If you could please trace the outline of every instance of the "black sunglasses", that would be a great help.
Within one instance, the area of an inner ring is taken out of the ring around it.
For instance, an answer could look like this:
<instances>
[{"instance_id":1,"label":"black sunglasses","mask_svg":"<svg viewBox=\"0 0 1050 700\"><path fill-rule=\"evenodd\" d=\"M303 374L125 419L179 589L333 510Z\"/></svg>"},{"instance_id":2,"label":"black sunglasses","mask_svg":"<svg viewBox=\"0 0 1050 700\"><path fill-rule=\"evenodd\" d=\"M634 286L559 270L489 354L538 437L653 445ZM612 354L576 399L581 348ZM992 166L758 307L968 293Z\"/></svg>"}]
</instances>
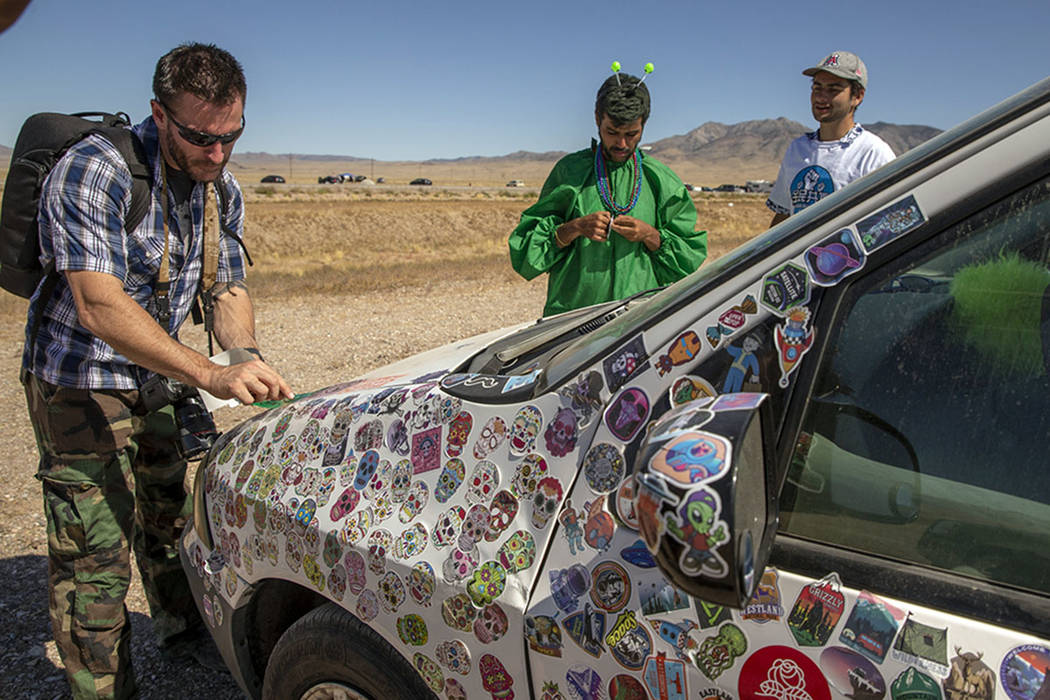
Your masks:
<instances>
[{"instance_id":1,"label":"black sunglasses","mask_svg":"<svg viewBox=\"0 0 1050 700\"><path fill-rule=\"evenodd\" d=\"M159 104L163 107L169 118L177 128L180 135L186 142L198 147L208 147L218 142L226 145L238 139L245 127L245 118L242 113L241 128L226 134L217 135L188 128L175 119L170 108L158 100Z\"/></svg>"}]
</instances>

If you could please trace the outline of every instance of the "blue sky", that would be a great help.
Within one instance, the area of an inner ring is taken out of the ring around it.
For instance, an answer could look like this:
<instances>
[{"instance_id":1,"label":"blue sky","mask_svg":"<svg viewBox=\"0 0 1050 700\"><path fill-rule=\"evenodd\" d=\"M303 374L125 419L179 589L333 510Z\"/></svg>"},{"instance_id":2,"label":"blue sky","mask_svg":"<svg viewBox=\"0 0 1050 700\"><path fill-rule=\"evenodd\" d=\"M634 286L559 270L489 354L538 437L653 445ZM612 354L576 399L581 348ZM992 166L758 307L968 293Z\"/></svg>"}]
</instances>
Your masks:
<instances>
[{"instance_id":1,"label":"blue sky","mask_svg":"<svg viewBox=\"0 0 1050 700\"><path fill-rule=\"evenodd\" d=\"M1049 75L1046 31L1050 24L1050 1L974 2L803 3L717 0L670 1L494 0L434 3L334 0L318 3L228 0L161 2L33 0L20 20L0 37L0 144L12 146L24 116L38 111L125 110L137 121L147 115L152 73L158 56L184 41L213 42L232 52L243 63L248 81L247 128L237 150L347 155L385 160L411 160L581 148L593 133L593 97L614 59L635 75L648 60L656 65L647 81L653 93L653 114L644 133L648 141L686 132L707 121L728 123L784 116L810 125L808 80L799 72L836 48L856 51L868 65L871 83L857 119L948 128Z\"/></svg>"}]
</instances>

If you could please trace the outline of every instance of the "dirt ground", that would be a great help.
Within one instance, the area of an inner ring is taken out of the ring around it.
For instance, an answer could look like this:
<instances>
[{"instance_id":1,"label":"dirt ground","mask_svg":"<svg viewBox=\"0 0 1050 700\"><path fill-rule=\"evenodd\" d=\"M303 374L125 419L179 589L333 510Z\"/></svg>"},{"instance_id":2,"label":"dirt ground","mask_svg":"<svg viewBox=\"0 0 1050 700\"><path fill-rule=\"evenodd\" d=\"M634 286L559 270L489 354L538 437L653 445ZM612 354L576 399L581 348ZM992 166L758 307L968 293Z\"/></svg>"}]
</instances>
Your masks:
<instances>
[{"instance_id":1,"label":"dirt ground","mask_svg":"<svg viewBox=\"0 0 1050 700\"><path fill-rule=\"evenodd\" d=\"M299 394L320 388L406 356L474 334L539 317L545 297L544 278L526 282L515 275L506 260L506 237L529 200L509 198L467 198L392 202L362 200L332 201L305 195L276 196L248 191L248 240L257 263L253 285L260 349ZM0 463L0 479L4 484L0 509L0 580L7 581L0 599L0 698L65 698L69 692L49 629L46 594L46 536L38 483L33 477L37 455L18 378L26 303L5 293L0 298L0 407L4 430L0 431L0 450L8 457ZM137 578L128 601L133 631L133 657L143 698L241 697L228 673L206 671L193 663L173 664L161 659L152 640L151 619ZM712 256L720 255L766 227L769 217L759 197L697 200L701 227L709 231ZM257 412L257 408L220 409L215 419L222 430ZM182 341L200 350L207 347L200 331L187 325Z\"/></svg>"}]
</instances>

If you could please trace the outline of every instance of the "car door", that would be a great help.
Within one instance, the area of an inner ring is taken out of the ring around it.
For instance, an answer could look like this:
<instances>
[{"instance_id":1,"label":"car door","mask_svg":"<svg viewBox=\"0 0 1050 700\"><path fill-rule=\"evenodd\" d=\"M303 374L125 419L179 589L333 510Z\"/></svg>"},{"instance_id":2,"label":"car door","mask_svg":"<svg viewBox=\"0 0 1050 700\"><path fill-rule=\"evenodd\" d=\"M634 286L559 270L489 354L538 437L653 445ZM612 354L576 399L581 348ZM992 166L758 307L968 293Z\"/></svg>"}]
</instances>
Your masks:
<instances>
[{"instance_id":1,"label":"car door","mask_svg":"<svg viewBox=\"0 0 1050 700\"><path fill-rule=\"evenodd\" d=\"M780 532L767 574L771 593L783 608L777 632L752 641L749 660L764 652L764 659L740 670L739 693L767 682L777 698L796 691L815 697L830 688L851 697L916 694L957 700L998 697L1043 698L1050 694L1050 480L1046 475L1050 413L1050 183L1045 176L1030 184L1000 183L996 202L949 218L884 262L827 291L813 321L828 332L811 350L818 359L803 374L786 414L780 448L790 462L780 501ZM798 675L776 675L792 663Z\"/></svg>"}]
</instances>

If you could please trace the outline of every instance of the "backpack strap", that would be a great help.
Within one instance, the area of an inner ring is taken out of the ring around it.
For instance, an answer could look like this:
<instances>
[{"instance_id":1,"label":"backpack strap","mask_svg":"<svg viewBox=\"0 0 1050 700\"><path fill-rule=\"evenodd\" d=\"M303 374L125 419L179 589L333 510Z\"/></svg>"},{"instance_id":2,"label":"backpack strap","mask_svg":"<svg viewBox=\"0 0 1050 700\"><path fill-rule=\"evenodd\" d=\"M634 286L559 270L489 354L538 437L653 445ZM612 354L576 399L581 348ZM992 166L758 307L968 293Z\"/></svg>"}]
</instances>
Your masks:
<instances>
[{"instance_id":1,"label":"backpack strap","mask_svg":"<svg viewBox=\"0 0 1050 700\"><path fill-rule=\"evenodd\" d=\"M148 162L144 146L139 139L131 130L120 127L101 127L95 131L111 142L121 154L132 176L131 202L125 217L124 227L125 233L130 233L136 229L144 218L150 207L150 192L152 184L152 172Z\"/></svg>"}]
</instances>

